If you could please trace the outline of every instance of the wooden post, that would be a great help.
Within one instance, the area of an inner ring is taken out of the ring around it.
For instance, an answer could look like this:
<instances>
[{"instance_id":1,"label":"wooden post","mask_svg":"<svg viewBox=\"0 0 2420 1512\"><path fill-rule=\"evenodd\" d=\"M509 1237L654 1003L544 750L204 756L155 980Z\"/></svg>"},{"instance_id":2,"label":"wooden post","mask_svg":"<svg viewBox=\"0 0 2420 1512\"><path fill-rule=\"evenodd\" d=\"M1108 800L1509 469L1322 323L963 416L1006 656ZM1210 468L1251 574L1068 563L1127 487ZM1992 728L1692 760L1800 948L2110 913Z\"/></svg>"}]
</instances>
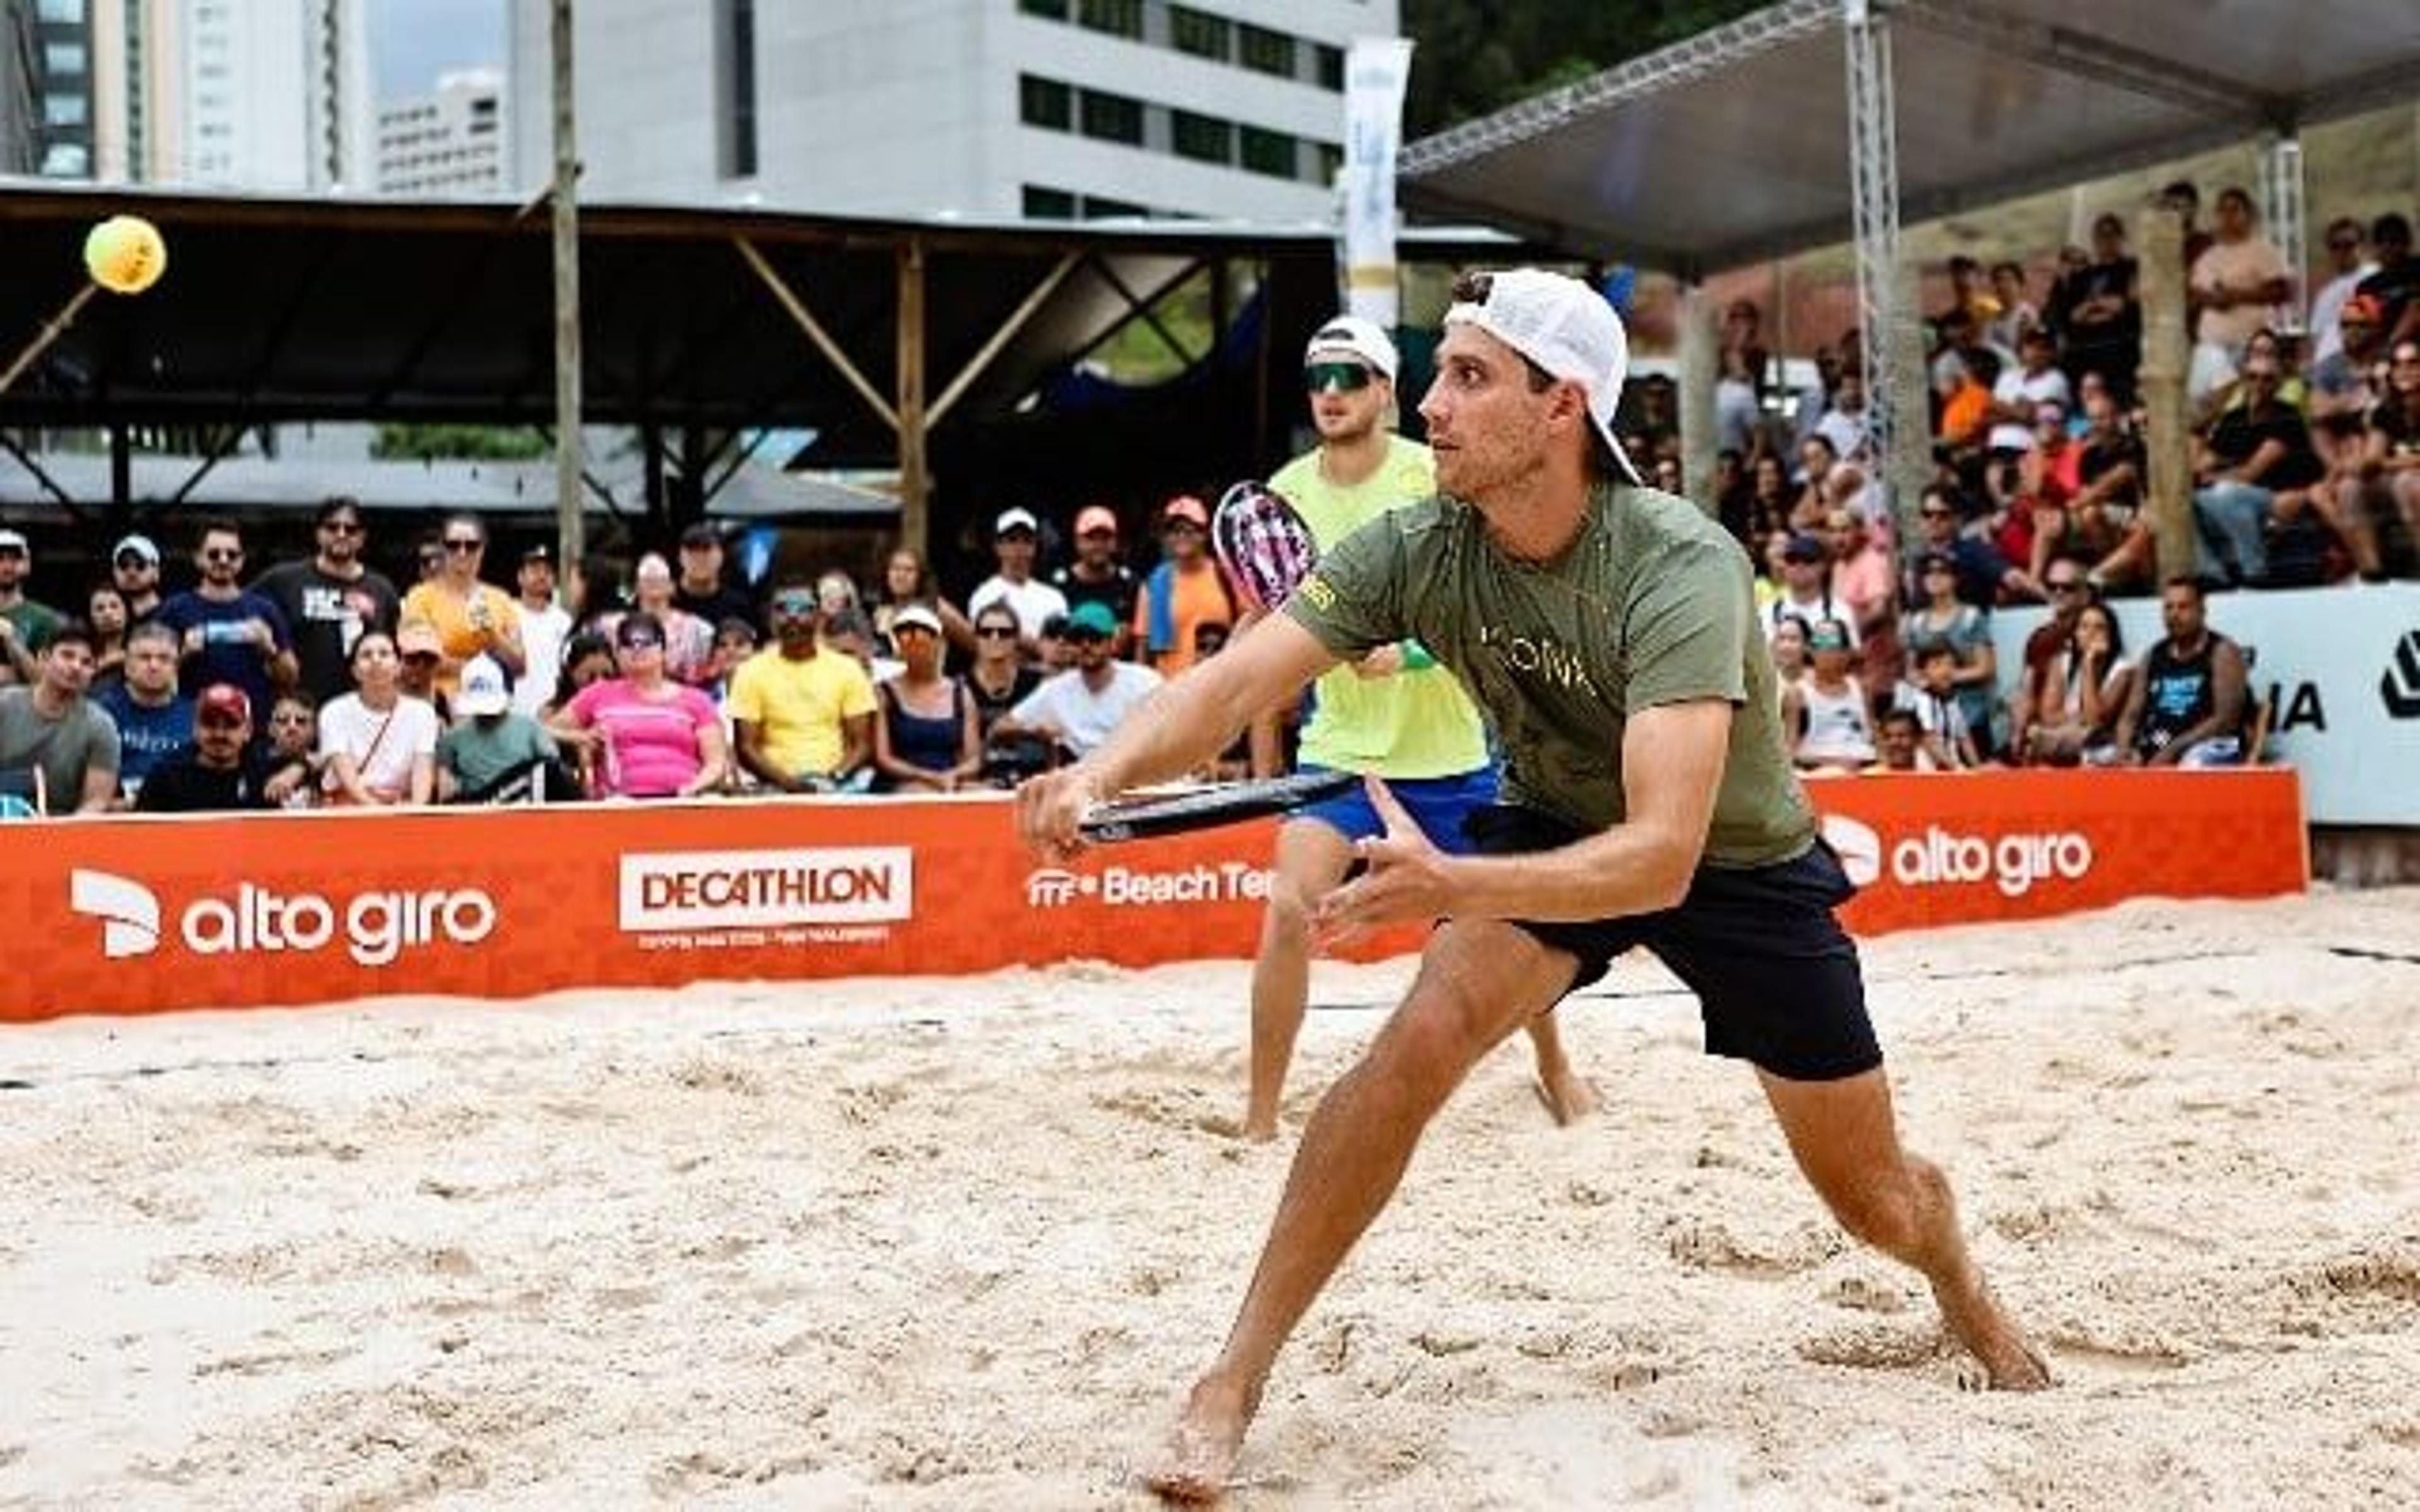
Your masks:
<instances>
[{"instance_id":1,"label":"wooden post","mask_svg":"<svg viewBox=\"0 0 2420 1512\"><path fill-rule=\"evenodd\" d=\"M2182 220L2178 212L2154 205L2136 216L2137 291L2143 317L2143 347L2139 379L2145 420L2148 472L2147 504L2151 514L2160 579L2198 570L2199 549L2192 501L2193 442L2187 423L2186 384L2191 355L2186 332L2185 270L2182 264Z\"/></svg>"},{"instance_id":2,"label":"wooden post","mask_svg":"<svg viewBox=\"0 0 2420 1512\"><path fill-rule=\"evenodd\" d=\"M895 404L899 462L900 545L929 558L929 481L927 470L925 393L925 258L922 239L910 237L898 252L897 372Z\"/></svg>"},{"instance_id":3,"label":"wooden post","mask_svg":"<svg viewBox=\"0 0 2420 1512\"><path fill-rule=\"evenodd\" d=\"M1677 419L1683 451L1683 475L1685 491L1711 517L1719 517L1719 501L1714 489L1719 446L1715 401L1719 344L1714 311L1701 284L1692 280L1682 283L1680 293L1680 375Z\"/></svg>"},{"instance_id":4,"label":"wooden post","mask_svg":"<svg viewBox=\"0 0 2420 1512\"><path fill-rule=\"evenodd\" d=\"M1875 459L1887 487L1899 550L1903 553L1921 539L1919 510L1921 496L1933 478L1929 370L1923 332L1917 267L1903 254L1891 274L1898 284L1890 331L1882 338L1892 343L1889 359L1891 427L1888 456Z\"/></svg>"},{"instance_id":5,"label":"wooden post","mask_svg":"<svg viewBox=\"0 0 2420 1512\"><path fill-rule=\"evenodd\" d=\"M567 576L578 571L584 555L582 422L582 365L577 197L578 161L575 128L571 0L553 0L551 19L552 119L554 160L552 196L552 247L555 335L558 570Z\"/></svg>"}]
</instances>

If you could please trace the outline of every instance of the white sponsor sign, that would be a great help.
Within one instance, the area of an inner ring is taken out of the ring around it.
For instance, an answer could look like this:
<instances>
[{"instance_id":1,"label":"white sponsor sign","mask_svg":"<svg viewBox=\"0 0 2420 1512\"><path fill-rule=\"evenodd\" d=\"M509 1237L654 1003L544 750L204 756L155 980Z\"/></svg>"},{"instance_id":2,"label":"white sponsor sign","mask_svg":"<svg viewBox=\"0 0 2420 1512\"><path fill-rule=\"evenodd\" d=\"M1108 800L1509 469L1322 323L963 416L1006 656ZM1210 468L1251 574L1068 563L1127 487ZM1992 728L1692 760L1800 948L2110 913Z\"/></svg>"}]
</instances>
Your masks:
<instances>
[{"instance_id":1,"label":"white sponsor sign","mask_svg":"<svg viewBox=\"0 0 2420 1512\"><path fill-rule=\"evenodd\" d=\"M1413 43L1398 38L1356 38L1349 46L1345 69L1345 138L1342 179L1344 282L1347 310L1391 331L1399 322L1398 274L1396 255L1396 174L1403 101Z\"/></svg>"},{"instance_id":2,"label":"white sponsor sign","mask_svg":"<svg viewBox=\"0 0 2420 1512\"><path fill-rule=\"evenodd\" d=\"M443 945L474 946L495 931L499 910L489 893L473 888L415 892L366 891L337 900L310 891L287 896L246 880L226 893L195 898L177 917L176 937L194 955L208 957L257 953L312 952L338 945L360 965L387 966L410 949ZM113 960L149 955L162 945L163 911L158 895L143 884L116 874L79 869L70 875L70 910L101 922L103 957Z\"/></svg>"},{"instance_id":3,"label":"white sponsor sign","mask_svg":"<svg viewBox=\"0 0 2420 1512\"><path fill-rule=\"evenodd\" d=\"M2420 583L2397 582L2273 592L2231 592L2208 599L2209 624L2251 653L2250 686L2272 707L2267 759L2295 766L2301 778L2308 819L2317 824L2420 826ZM2029 607L1995 611L1992 626L2005 696L2014 699L2022 674L2024 641L2049 611ZM2113 599L2128 656L2138 661L2164 635L2157 597Z\"/></svg>"},{"instance_id":4,"label":"white sponsor sign","mask_svg":"<svg viewBox=\"0 0 2420 1512\"><path fill-rule=\"evenodd\" d=\"M619 926L625 933L905 921L912 915L913 852L907 846L628 854L620 861Z\"/></svg>"}]
</instances>

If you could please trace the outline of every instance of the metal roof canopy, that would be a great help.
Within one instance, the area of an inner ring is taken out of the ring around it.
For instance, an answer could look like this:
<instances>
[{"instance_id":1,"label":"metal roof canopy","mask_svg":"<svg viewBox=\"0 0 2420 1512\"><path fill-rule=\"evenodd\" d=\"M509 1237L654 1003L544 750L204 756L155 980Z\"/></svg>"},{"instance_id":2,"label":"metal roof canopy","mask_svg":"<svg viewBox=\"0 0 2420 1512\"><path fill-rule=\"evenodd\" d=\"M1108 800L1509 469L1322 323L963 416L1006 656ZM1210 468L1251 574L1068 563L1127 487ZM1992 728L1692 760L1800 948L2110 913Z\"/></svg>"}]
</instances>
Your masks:
<instances>
[{"instance_id":1,"label":"metal roof canopy","mask_svg":"<svg viewBox=\"0 0 2420 1512\"><path fill-rule=\"evenodd\" d=\"M1405 208L1501 226L1583 256L1625 258L1687 278L1851 239L1854 116L1843 50L1862 16L1887 23L1896 60L1899 219L1918 222L2390 104L2420 92L2420 6L2402 0L1785 0L1737 22L1406 147L1399 162Z\"/></svg>"},{"instance_id":2,"label":"metal roof canopy","mask_svg":"<svg viewBox=\"0 0 2420 1512\"><path fill-rule=\"evenodd\" d=\"M9 347L32 335L78 285L83 236L100 215L126 209L157 222L169 244L169 274L141 298L96 300L0 405L0 425L256 423L292 418L552 423L549 224L536 207L500 201L304 200L0 181L0 331ZM899 255L913 244L924 256L924 358L934 399L1005 409L1180 278L1209 261L1246 259L1333 271L1333 231L1160 221L1110 226L860 220L720 208L582 205L584 414L592 424L815 428L843 463L888 461L893 439L870 395L889 406L896 388ZM1488 231L1408 238L1405 259L1502 257L1505 239ZM774 285L780 282L830 341L812 341Z\"/></svg>"}]
</instances>

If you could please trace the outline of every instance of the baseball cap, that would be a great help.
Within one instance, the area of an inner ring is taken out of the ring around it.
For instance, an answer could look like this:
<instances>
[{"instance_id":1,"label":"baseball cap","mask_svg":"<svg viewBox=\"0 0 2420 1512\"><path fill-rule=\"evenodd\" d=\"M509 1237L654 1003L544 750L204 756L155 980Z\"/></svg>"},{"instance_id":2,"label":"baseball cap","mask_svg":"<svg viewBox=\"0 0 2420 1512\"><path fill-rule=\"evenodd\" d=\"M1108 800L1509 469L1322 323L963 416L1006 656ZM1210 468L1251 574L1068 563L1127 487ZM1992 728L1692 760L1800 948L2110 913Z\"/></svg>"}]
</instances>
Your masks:
<instances>
[{"instance_id":1,"label":"baseball cap","mask_svg":"<svg viewBox=\"0 0 2420 1512\"><path fill-rule=\"evenodd\" d=\"M539 562L551 564L553 558L553 548L546 543L540 542L530 545L520 553L520 559L523 563Z\"/></svg>"},{"instance_id":2,"label":"baseball cap","mask_svg":"<svg viewBox=\"0 0 2420 1512\"><path fill-rule=\"evenodd\" d=\"M0 529L0 550L11 550L30 556L30 546L25 536L18 531L11 529Z\"/></svg>"},{"instance_id":3,"label":"baseball cap","mask_svg":"<svg viewBox=\"0 0 2420 1512\"><path fill-rule=\"evenodd\" d=\"M675 575L671 566L659 554L649 552L641 558L634 568L633 577L635 581L663 582L672 580Z\"/></svg>"},{"instance_id":4,"label":"baseball cap","mask_svg":"<svg viewBox=\"0 0 2420 1512\"><path fill-rule=\"evenodd\" d=\"M222 682L209 685L202 690L194 704L196 724L204 721L205 717L215 715L243 724L251 723L250 701L244 690L234 685Z\"/></svg>"},{"instance_id":5,"label":"baseball cap","mask_svg":"<svg viewBox=\"0 0 2420 1512\"><path fill-rule=\"evenodd\" d=\"M414 618L401 623L396 633L396 646L399 656L433 653L442 655L442 641L434 625L424 619Z\"/></svg>"},{"instance_id":6,"label":"baseball cap","mask_svg":"<svg viewBox=\"0 0 2420 1512\"><path fill-rule=\"evenodd\" d=\"M1080 536L1100 532L1115 534L1119 532L1119 521L1114 512L1105 506L1094 505L1082 509L1076 517L1075 533Z\"/></svg>"},{"instance_id":7,"label":"baseball cap","mask_svg":"<svg viewBox=\"0 0 2420 1512\"><path fill-rule=\"evenodd\" d=\"M996 537L1019 530L1038 533L1039 522L1036 517L1026 508L1014 506L1001 512L996 517L993 530Z\"/></svg>"},{"instance_id":8,"label":"baseball cap","mask_svg":"<svg viewBox=\"0 0 2420 1512\"><path fill-rule=\"evenodd\" d=\"M1201 500L1193 495L1179 495L1170 501L1163 508L1161 516L1163 523L1174 520L1185 520L1202 530L1207 530L1209 522L1208 511Z\"/></svg>"},{"instance_id":9,"label":"baseball cap","mask_svg":"<svg viewBox=\"0 0 2420 1512\"><path fill-rule=\"evenodd\" d=\"M1601 295L1576 278L1526 267L1493 273L1483 300L1455 302L1445 315L1444 325L1469 324L1504 343L1556 378L1578 382L1587 392L1591 421L1621 471L1634 486L1645 484L1611 428L1628 368L1627 338L1619 316Z\"/></svg>"},{"instance_id":10,"label":"baseball cap","mask_svg":"<svg viewBox=\"0 0 2420 1512\"><path fill-rule=\"evenodd\" d=\"M2066 417L2064 407L2056 400L2043 400L2036 404L2034 410L2034 420L2037 424L2062 424Z\"/></svg>"},{"instance_id":11,"label":"baseball cap","mask_svg":"<svg viewBox=\"0 0 2420 1512\"><path fill-rule=\"evenodd\" d=\"M1399 359L1396 347L1383 329L1367 318L1344 314L1328 320L1311 337L1306 348L1305 363L1340 357L1361 361L1391 382L1398 376Z\"/></svg>"},{"instance_id":12,"label":"baseball cap","mask_svg":"<svg viewBox=\"0 0 2420 1512\"><path fill-rule=\"evenodd\" d=\"M1938 570L1954 572L1956 568L1956 559L1950 552L1934 549L1922 552L1917 559L1919 574Z\"/></svg>"},{"instance_id":13,"label":"baseball cap","mask_svg":"<svg viewBox=\"0 0 2420 1512\"><path fill-rule=\"evenodd\" d=\"M156 543L146 534L132 533L120 539L111 552L112 561L130 552L136 555L148 564L156 567L162 563L162 552Z\"/></svg>"},{"instance_id":14,"label":"baseball cap","mask_svg":"<svg viewBox=\"0 0 2420 1512\"><path fill-rule=\"evenodd\" d=\"M1067 615L1066 631L1067 635L1091 634L1106 638L1114 636L1118 627L1115 616L1106 605L1096 600L1088 600L1073 609Z\"/></svg>"},{"instance_id":15,"label":"baseball cap","mask_svg":"<svg viewBox=\"0 0 2420 1512\"><path fill-rule=\"evenodd\" d=\"M891 623L893 630L908 626L920 627L937 636L942 634L943 628L939 616L931 608L920 603L910 603L901 607L893 612Z\"/></svg>"},{"instance_id":16,"label":"baseball cap","mask_svg":"<svg viewBox=\"0 0 2420 1512\"><path fill-rule=\"evenodd\" d=\"M509 688L503 668L490 656L481 655L472 658L462 670L458 690L452 702L454 709L468 716L500 715L509 707Z\"/></svg>"},{"instance_id":17,"label":"baseball cap","mask_svg":"<svg viewBox=\"0 0 2420 1512\"><path fill-rule=\"evenodd\" d=\"M1785 544L1782 554L1785 561L1818 562L1824 561L1828 553L1821 538L1809 532L1801 532L1791 535Z\"/></svg>"},{"instance_id":18,"label":"baseball cap","mask_svg":"<svg viewBox=\"0 0 2420 1512\"><path fill-rule=\"evenodd\" d=\"M679 537L679 544L683 548L719 547L723 544L721 531L709 521L694 521L683 530Z\"/></svg>"},{"instance_id":19,"label":"baseball cap","mask_svg":"<svg viewBox=\"0 0 2420 1512\"><path fill-rule=\"evenodd\" d=\"M2357 292L2347 299L2341 308L2339 315L2339 324L2366 324L2373 326L2382 323L2384 311L2383 303L2376 295Z\"/></svg>"},{"instance_id":20,"label":"baseball cap","mask_svg":"<svg viewBox=\"0 0 2420 1512\"><path fill-rule=\"evenodd\" d=\"M1852 649L1848 633L1844 625L1837 620L1824 620L1813 626L1809 633L1808 641L1810 650L1823 651L1846 651Z\"/></svg>"}]
</instances>

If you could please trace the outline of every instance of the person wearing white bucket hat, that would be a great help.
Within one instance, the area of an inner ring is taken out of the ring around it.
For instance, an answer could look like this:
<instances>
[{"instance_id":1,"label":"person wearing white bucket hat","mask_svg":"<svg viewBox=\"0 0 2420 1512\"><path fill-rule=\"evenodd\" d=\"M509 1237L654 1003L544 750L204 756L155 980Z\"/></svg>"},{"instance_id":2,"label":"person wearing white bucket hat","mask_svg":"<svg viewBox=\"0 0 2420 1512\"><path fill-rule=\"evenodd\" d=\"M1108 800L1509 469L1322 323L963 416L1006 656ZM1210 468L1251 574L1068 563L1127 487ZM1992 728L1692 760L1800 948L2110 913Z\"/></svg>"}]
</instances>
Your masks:
<instances>
[{"instance_id":1,"label":"person wearing white bucket hat","mask_svg":"<svg viewBox=\"0 0 2420 1512\"><path fill-rule=\"evenodd\" d=\"M1775 671L1755 619L1749 563L1736 540L1689 501L1635 485L1609 431L1628 356L1618 318L1595 291L1574 278L1528 270L1458 279L1422 412L1437 464L1439 495L1373 520L1327 551L1278 613L1167 687L1084 759L1019 788L1019 828L1046 857L1073 852L1088 805L1178 775L1220 750L1242 720L1336 663L1413 636L1469 687L1505 746L1502 802L1471 817L1475 855L1447 855L1378 782L1368 787L1387 831L1356 846L1365 871L1323 897L1316 917L1331 939L1369 927L1437 921L1404 1002L1309 1119L1262 1254L1223 1349L1186 1398L1174 1433L1144 1476L1162 1494L1205 1500L1224 1493L1283 1342L1401 1181L1423 1130L1481 1058L1636 945L1653 950L1699 998L1707 1052L1750 1062L1801 1170L1850 1233L1925 1274L1950 1333L1999 1388L2047 1386L2048 1368L1990 1294L1965 1246L1946 1177L1900 1147L1880 1049L1867 1013L1856 949L1833 915L1854 889L1783 756Z\"/></svg>"}]
</instances>

